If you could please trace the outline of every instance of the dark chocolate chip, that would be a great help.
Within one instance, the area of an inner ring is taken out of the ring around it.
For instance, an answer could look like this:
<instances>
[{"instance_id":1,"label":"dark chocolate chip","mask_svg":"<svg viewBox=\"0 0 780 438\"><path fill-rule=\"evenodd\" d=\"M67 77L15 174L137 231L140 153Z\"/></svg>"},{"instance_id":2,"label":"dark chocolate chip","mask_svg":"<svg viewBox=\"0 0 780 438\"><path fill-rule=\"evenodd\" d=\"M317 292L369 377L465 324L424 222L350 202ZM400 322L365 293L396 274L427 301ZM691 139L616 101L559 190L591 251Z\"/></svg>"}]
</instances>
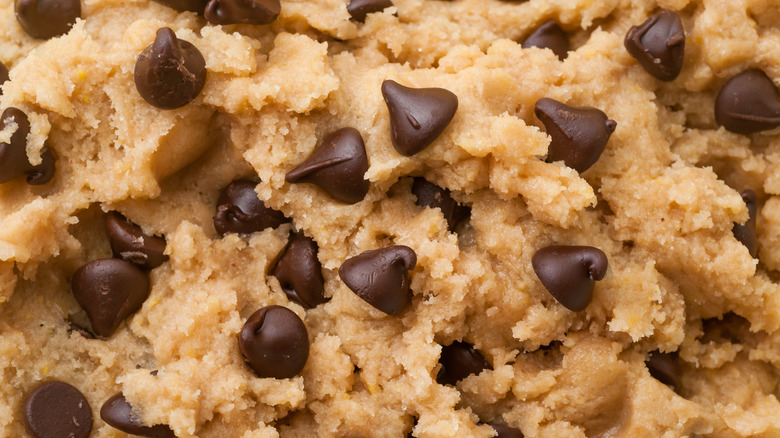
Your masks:
<instances>
[{"instance_id":1,"label":"dark chocolate chip","mask_svg":"<svg viewBox=\"0 0 780 438\"><path fill-rule=\"evenodd\" d=\"M9 142L0 143L0 183L6 182L23 175L31 171L32 167L27 158L26 147L27 137L30 132L30 123L25 113L17 108L9 107L2 114L0 122L0 130L5 129L6 125L10 123L15 123L17 127Z\"/></svg>"},{"instance_id":2,"label":"dark chocolate chip","mask_svg":"<svg viewBox=\"0 0 780 438\"><path fill-rule=\"evenodd\" d=\"M251 315L241 330L239 337L239 346L242 353L249 365L259 377L271 377L281 379L294 377L299 374L307 362L309 351L309 345L308 332L303 322L293 311L281 306L271 305L258 310Z\"/></svg>"},{"instance_id":3,"label":"dark chocolate chip","mask_svg":"<svg viewBox=\"0 0 780 438\"><path fill-rule=\"evenodd\" d=\"M160 109L175 109L183 106L194 100L204 87L206 79L206 72L205 61L199 50L189 42L178 38L170 28L165 27L158 30L155 41L150 45L138 56L135 67L134 76L136 88L141 96L150 104Z\"/></svg>"},{"instance_id":4,"label":"dark chocolate chip","mask_svg":"<svg viewBox=\"0 0 780 438\"><path fill-rule=\"evenodd\" d=\"M497 435L493 438L523 438L524 436L520 430L516 428L505 425L495 424L489 423L485 423L492 427L496 431Z\"/></svg>"},{"instance_id":5,"label":"dark chocolate chip","mask_svg":"<svg viewBox=\"0 0 780 438\"><path fill-rule=\"evenodd\" d=\"M82 393L74 387L66 383L57 381L52 381L39 385L27 398L25 404L25 419L29 428L37 438L67 437L76 438L87 438L90 434L93 424L93 415L88 402Z\"/></svg>"},{"instance_id":6,"label":"dark chocolate chip","mask_svg":"<svg viewBox=\"0 0 780 438\"><path fill-rule=\"evenodd\" d=\"M17 108L9 107L2 114L0 122L0 130L4 129L8 123L15 123L17 127L9 143L0 143L0 184L27 174L27 184L35 185L47 183L53 177L55 164L51 151L45 145L41 152L42 163L34 166L28 160L26 149L27 137L30 132L30 123L25 113Z\"/></svg>"},{"instance_id":7,"label":"dark chocolate chip","mask_svg":"<svg viewBox=\"0 0 780 438\"><path fill-rule=\"evenodd\" d=\"M542 24L535 30L522 42L521 47L524 48L536 47L541 48L548 48L561 60L565 59L569 50L570 45L568 36L554 20L550 19Z\"/></svg>"},{"instance_id":8,"label":"dark chocolate chip","mask_svg":"<svg viewBox=\"0 0 780 438\"><path fill-rule=\"evenodd\" d=\"M532 265L537 277L554 298L569 310L576 311L584 310L591 301L595 281L602 280L607 271L608 263L605 253L599 249L587 246L550 246L539 250L532 256Z\"/></svg>"},{"instance_id":9,"label":"dark chocolate chip","mask_svg":"<svg viewBox=\"0 0 780 438\"><path fill-rule=\"evenodd\" d=\"M458 97L450 91L440 88L411 88L403 86L391 80L386 80L382 83L381 90L389 112L391 128L391 138L396 151L405 156L411 156L417 154L433 142L446 128L454 116L458 106Z\"/></svg>"},{"instance_id":10,"label":"dark chocolate chip","mask_svg":"<svg viewBox=\"0 0 780 438\"><path fill-rule=\"evenodd\" d=\"M294 235L271 271L271 275L275 276L279 281L283 291L289 298L307 308L313 308L328 301L324 296L324 281L321 270L321 265L317 257L318 248L316 241L300 233Z\"/></svg>"},{"instance_id":11,"label":"dark chocolate chip","mask_svg":"<svg viewBox=\"0 0 780 438\"><path fill-rule=\"evenodd\" d=\"M210 0L205 9L204 16L210 23L223 25L232 24L246 24L263 25L271 23L279 17L281 10L281 5L279 0Z\"/></svg>"},{"instance_id":12,"label":"dark chocolate chip","mask_svg":"<svg viewBox=\"0 0 780 438\"><path fill-rule=\"evenodd\" d=\"M45 145L41 152L41 156L42 162L39 164L31 167L27 174L26 180L29 185L41 185L47 183L53 178L55 171L55 159L49 147Z\"/></svg>"},{"instance_id":13,"label":"dark chocolate chip","mask_svg":"<svg viewBox=\"0 0 780 438\"><path fill-rule=\"evenodd\" d=\"M645 363L652 377L667 385L671 386L675 389L678 387L679 383L678 357L677 353L663 353L657 350L649 353Z\"/></svg>"},{"instance_id":14,"label":"dark chocolate chip","mask_svg":"<svg viewBox=\"0 0 780 438\"><path fill-rule=\"evenodd\" d=\"M230 233L249 234L269 228L274 228L291 221L281 212L267 207L258 197L254 189L257 184L247 180L237 180L228 185L219 196L217 203L216 213L213 220L215 228L221 236Z\"/></svg>"},{"instance_id":15,"label":"dark chocolate chip","mask_svg":"<svg viewBox=\"0 0 780 438\"><path fill-rule=\"evenodd\" d=\"M356 129L347 127L338 130L327 136L321 145L304 161L286 175L286 181L293 183L301 182L315 184L324 190L333 198L344 203L353 204L363 200L369 189L369 181L364 179L364 175L368 169L368 161L365 146L360 133Z\"/></svg>"},{"instance_id":16,"label":"dark chocolate chip","mask_svg":"<svg viewBox=\"0 0 780 438\"><path fill-rule=\"evenodd\" d=\"M9 71L7 67L4 63L0 62L0 86L9 80ZM2 95L2 90L0 87L0 95Z\"/></svg>"},{"instance_id":17,"label":"dark chocolate chip","mask_svg":"<svg viewBox=\"0 0 780 438\"><path fill-rule=\"evenodd\" d=\"M758 246L756 226L757 206L757 198L754 190L746 190L741 193L742 198L746 205L750 216L744 224L735 223L733 227L733 234L737 240L741 242L748 250L752 258L757 258Z\"/></svg>"},{"instance_id":18,"label":"dark chocolate chip","mask_svg":"<svg viewBox=\"0 0 780 438\"><path fill-rule=\"evenodd\" d=\"M590 107L572 107L549 98L542 98L535 103L535 114L543 123L552 140L549 148L548 161L564 161L565 165L574 169L581 173L591 167L599 158L616 126L616 122L608 118L605 113L598 109Z\"/></svg>"},{"instance_id":19,"label":"dark chocolate chip","mask_svg":"<svg viewBox=\"0 0 780 438\"><path fill-rule=\"evenodd\" d=\"M450 231L454 230L457 224L470 216L470 208L460 204L452 198L449 190L438 186L420 177L414 178L411 191L417 198L416 205L423 207L439 208L447 222Z\"/></svg>"},{"instance_id":20,"label":"dark chocolate chip","mask_svg":"<svg viewBox=\"0 0 780 438\"><path fill-rule=\"evenodd\" d=\"M23 30L34 38L47 39L67 33L81 14L80 0L15 0L14 5L16 18Z\"/></svg>"},{"instance_id":21,"label":"dark chocolate chip","mask_svg":"<svg viewBox=\"0 0 780 438\"><path fill-rule=\"evenodd\" d=\"M392 0L351 0L347 7L347 9L353 20L363 23L365 20L368 14L384 11L385 9L393 6Z\"/></svg>"},{"instance_id":22,"label":"dark chocolate chip","mask_svg":"<svg viewBox=\"0 0 780 438\"><path fill-rule=\"evenodd\" d=\"M150 292L150 284L147 274L131 263L115 258L107 258L90 261L79 268L75 273L72 279L72 288L75 299L86 312L91 322L94 333L103 337L109 337L116 329L123 320L140 309Z\"/></svg>"},{"instance_id":23,"label":"dark chocolate chip","mask_svg":"<svg viewBox=\"0 0 780 438\"><path fill-rule=\"evenodd\" d=\"M139 226L133 223L117 212L112 211L106 214L105 223L106 231L114 256L148 269L156 268L170 258L164 254L166 243L164 237L146 235Z\"/></svg>"},{"instance_id":24,"label":"dark chocolate chip","mask_svg":"<svg viewBox=\"0 0 780 438\"><path fill-rule=\"evenodd\" d=\"M752 69L741 73L730 79L722 88L716 98L715 107L715 115L717 123L732 132L743 134L750 134L761 131L774 129L780 126L780 94L771 79L762 70Z\"/></svg>"},{"instance_id":25,"label":"dark chocolate chip","mask_svg":"<svg viewBox=\"0 0 780 438\"><path fill-rule=\"evenodd\" d=\"M625 36L624 44L629 54L636 59L647 72L658 79L664 81L672 81L678 76L682 68L684 58L685 34L680 17L677 13L667 10L663 10L649 18L641 25L631 27Z\"/></svg>"},{"instance_id":26,"label":"dark chocolate chip","mask_svg":"<svg viewBox=\"0 0 780 438\"><path fill-rule=\"evenodd\" d=\"M437 382L441 384L454 385L459 381L471 375L477 375L486 369L493 369L480 352L473 348L471 344L465 342L455 341L451 345L443 347L441 353L439 361L441 367L437 376Z\"/></svg>"},{"instance_id":27,"label":"dark chocolate chip","mask_svg":"<svg viewBox=\"0 0 780 438\"><path fill-rule=\"evenodd\" d=\"M68 328L67 330L69 338L74 332L77 333L83 337L89 339L95 339L95 336L83 327L69 320L68 324Z\"/></svg>"},{"instance_id":28,"label":"dark chocolate chip","mask_svg":"<svg viewBox=\"0 0 780 438\"><path fill-rule=\"evenodd\" d=\"M132 407L126 400L122 392L120 392L108 399L101 408L100 412L100 416L103 421L114 428L126 433L144 437L157 438L175 438L175 435L168 425L160 424L162 425L146 426L140 423L137 414L134 413Z\"/></svg>"},{"instance_id":29,"label":"dark chocolate chip","mask_svg":"<svg viewBox=\"0 0 780 438\"><path fill-rule=\"evenodd\" d=\"M339 275L343 282L356 294L374 307L390 315L398 315L410 304L411 298L409 288L410 280L407 272L415 268L417 259L416 254L410 247L402 245L396 245L374 250L370 250L346 260L339 269Z\"/></svg>"},{"instance_id":30,"label":"dark chocolate chip","mask_svg":"<svg viewBox=\"0 0 780 438\"><path fill-rule=\"evenodd\" d=\"M195 13L203 14L205 7L209 0L152 0L181 12L186 11L197 12Z\"/></svg>"}]
</instances>

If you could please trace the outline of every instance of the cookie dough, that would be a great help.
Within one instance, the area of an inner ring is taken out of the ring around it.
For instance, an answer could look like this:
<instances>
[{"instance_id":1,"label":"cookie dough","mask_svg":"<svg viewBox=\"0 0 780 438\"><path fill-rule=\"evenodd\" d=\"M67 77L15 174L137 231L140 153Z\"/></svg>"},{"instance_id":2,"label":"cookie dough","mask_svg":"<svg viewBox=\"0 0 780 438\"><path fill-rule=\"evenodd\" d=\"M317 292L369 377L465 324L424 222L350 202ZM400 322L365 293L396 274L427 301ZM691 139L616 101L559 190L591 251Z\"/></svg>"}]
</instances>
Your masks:
<instances>
[{"instance_id":1,"label":"cookie dough","mask_svg":"<svg viewBox=\"0 0 780 438\"><path fill-rule=\"evenodd\" d=\"M0 60L9 69L0 100L3 112L0 143L0 437L42 436L72 427L50 412L74 412L77 436L278 437L581 437L780 436L780 206L780 8L771 0L528 0L312 0L212 1L84 0L52 18L44 2L0 0Z\"/></svg>"}]
</instances>

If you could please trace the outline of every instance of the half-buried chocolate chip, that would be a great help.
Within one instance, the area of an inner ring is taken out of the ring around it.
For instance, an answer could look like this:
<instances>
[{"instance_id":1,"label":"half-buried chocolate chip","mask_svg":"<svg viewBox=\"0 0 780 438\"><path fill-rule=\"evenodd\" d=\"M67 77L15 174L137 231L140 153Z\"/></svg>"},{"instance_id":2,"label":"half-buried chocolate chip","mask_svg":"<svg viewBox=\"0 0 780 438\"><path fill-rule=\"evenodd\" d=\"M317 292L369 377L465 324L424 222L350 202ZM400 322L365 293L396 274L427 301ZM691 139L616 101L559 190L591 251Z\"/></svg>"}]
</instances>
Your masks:
<instances>
[{"instance_id":1,"label":"half-buried chocolate chip","mask_svg":"<svg viewBox=\"0 0 780 438\"><path fill-rule=\"evenodd\" d=\"M209 0L152 0L154 1L174 9L181 12L186 11L196 12L197 13L202 14Z\"/></svg>"},{"instance_id":2,"label":"half-buried chocolate chip","mask_svg":"<svg viewBox=\"0 0 780 438\"><path fill-rule=\"evenodd\" d=\"M353 20L363 23L365 20L368 14L373 13L380 12L394 5L391 0L351 0L348 5L347 9Z\"/></svg>"},{"instance_id":3,"label":"half-buried chocolate chip","mask_svg":"<svg viewBox=\"0 0 780 438\"><path fill-rule=\"evenodd\" d=\"M733 227L733 234L737 240L741 242L746 247L753 258L757 258L758 245L756 232L757 198L754 190L746 190L741 193L742 198L746 204L749 214L748 220L743 224L739 224L735 223Z\"/></svg>"},{"instance_id":4,"label":"half-buried chocolate chip","mask_svg":"<svg viewBox=\"0 0 780 438\"><path fill-rule=\"evenodd\" d=\"M396 151L405 156L411 156L417 154L433 142L446 128L454 116L458 106L458 98L453 92L440 88L412 88L403 86L391 80L386 80L382 83L381 90L389 112L391 129L391 139Z\"/></svg>"},{"instance_id":5,"label":"half-buried chocolate chip","mask_svg":"<svg viewBox=\"0 0 780 438\"><path fill-rule=\"evenodd\" d=\"M57 381L51 381L40 385L27 397L24 407L25 420L31 432L38 438L66 437L77 438L87 438L90 434L93 424L93 415L88 402L82 393L74 387L66 383Z\"/></svg>"},{"instance_id":6,"label":"half-buried chocolate chip","mask_svg":"<svg viewBox=\"0 0 780 438\"><path fill-rule=\"evenodd\" d=\"M734 76L723 86L716 98L715 105L715 116L717 123L729 131L741 134L750 134L761 131L774 129L780 126L780 94L771 79L761 70L751 69Z\"/></svg>"},{"instance_id":7,"label":"half-buried chocolate chip","mask_svg":"<svg viewBox=\"0 0 780 438\"><path fill-rule=\"evenodd\" d=\"M204 16L210 23L223 25L232 24L246 24L263 25L271 23L279 17L281 10L281 5L279 0L210 0L205 8Z\"/></svg>"},{"instance_id":8,"label":"half-buried chocolate chip","mask_svg":"<svg viewBox=\"0 0 780 438\"><path fill-rule=\"evenodd\" d=\"M284 223L291 222L282 212L269 208L259 199L254 189L256 185L254 182L246 180L237 180L228 185L222 192L218 198L216 212L213 221L215 228L220 235L224 235L230 233L249 234L269 228L275 228Z\"/></svg>"},{"instance_id":9,"label":"half-buried chocolate chip","mask_svg":"<svg viewBox=\"0 0 780 438\"><path fill-rule=\"evenodd\" d=\"M608 118L601 110L591 107L573 107L549 98L542 98L535 103L535 114L542 122L551 138L548 156L549 162L563 161L565 165L574 169L581 173L591 167L599 158L616 126L616 122Z\"/></svg>"},{"instance_id":10,"label":"half-buried chocolate chip","mask_svg":"<svg viewBox=\"0 0 780 438\"><path fill-rule=\"evenodd\" d=\"M259 377L271 377L281 379L294 377L299 374L307 362L309 351L309 345L308 332L302 320L293 311L281 306L273 305L259 309L250 316L239 335L239 347L244 357L249 365Z\"/></svg>"},{"instance_id":11,"label":"half-buried chocolate chip","mask_svg":"<svg viewBox=\"0 0 780 438\"><path fill-rule=\"evenodd\" d=\"M107 212L105 220L106 231L114 256L148 269L155 268L169 259L164 253L166 246L165 237L151 236L144 233L139 226L135 224L116 211Z\"/></svg>"},{"instance_id":12,"label":"half-buried chocolate chip","mask_svg":"<svg viewBox=\"0 0 780 438\"><path fill-rule=\"evenodd\" d=\"M0 184L27 174L27 182L32 185L43 184L49 181L53 177L55 164L53 155L45 146L41 153L42 163L34 166L29 162L26 151L27 136L30 132L30 123L25 113L17 108L10 107L5 110L0 118L0 132L10 124L15 124L16 128L9 142L0 143Z\"/></svg>"},{"instance_id":13,"label":"half-buried chocolate chip","mask_svg":"<svg viewBox=\"0 0 780 438\"><path fill-rule=\"evenodd\" d=\"M120 259L111 258L90 261L79 268L75 273L71 282L73 294L77 302L86 312L92 324L93 332L102 337L110 337L123 320L140 309L150 292L150 284L147 274L135 265Z\"/></svg>"},{"instance_id":14,"label":"half-buried chocolate chip","mask_svg":"<svg viewBox=\"0 0 780 438\"><path fill-rule=\"evenodd\" d=\"M437 382L441 384L454 385L459 381L471 375L477 375L486 369L492 369L492 368L481 353L475 349L471 344L465 342L455 341L451 345L443 347L441 353L439 361L441 367L437 375Z\"/></svg>"},{"instance_id":15,"label":"half-buried chocolate chip","mask_svg":"<svg viewBox=\"0 0 780 438\"><path fill-rule=\"evenodd\" d=\"M168 425L161 425L147 426L140 423L138 417L133 411L132 407L126 400L123 394L120 392L108 399L101 408L100 413L100 417L109 425L123 432L143 437L158 438L175 438L175 435Z\"/></svg>"},{"instance_id":16,"label":"half-buried chocolate chip","mask_svg":"<svg viewBox=\"0 0 780 438\"><path fill-rule=\"evenodd\" d=\"M369 189L369 181L364 179L364 175L368 169L368 161L365 146L360 133L356 129L347 127L337 130L326 137L321 145L315 149L312 155L287 174L285 178L290 183L312 183L323 189L333 198L344 203L353 204L363 200Z\"/></svg>"},{"instance_id":17,"label":"half-buried chocolate chip","mask_svg":"<svg viewBox=\"0 0 780 438\"><path fill-rule=\"evenodd\" d=\"M450 231L454 230L457 224L463 220L469 217L471 209L460 204L452 198L449 190L440 187L420 177L414 178L411 191L417 198L416 205L422 207L439 208L447 222Z\"/></svg>"},{"instance_id":18,"label":"half-buried chocolate chip","mask_svg":"<svg viewBox=\"0 0 780 438\"><path fill-rule=\"evenodd\" d=\"M561 60L565 59L569 50L570 45L568 35L554 20L550 19L542 24L536 29L522 42L521 47L524 48L536 47L541 48L548 48Z\"/></svg>"},{"instance_id":19,"label":"half-buried chocolate chip","mask_svg":"<svg viewBox=\"0 0 780 438\"><path fill-rule=\"evenodd\" d=\"M374 250L370 250L346 260L339 269L339 275L343 282L359 297L376 308L390 315L398 315L410 304L411 298L409 288L409 279L408 272L414 269L417 260L416 253L409 247L402 245L397 245Z\"/></svg>"},{"instance_id":20,"label":"half-buried chocolate chip","mask_svg":"<svg viewBox=\"0 0 780 438\"><path fill-rule=\"evenodd\" d=\"M165 27L158 30L155 41L140 54L136 62L134 73L134 77L136 88L141 96L150 104L161 109L175 109L183 106L194 100L204 87L206 79L205 61L199 50L189 42L177 38L175 34L170 28Z\"/></svg>"},{"instance_id":21,"label":"half-buried chocolate chip","mask_svg":"<svg viewBox=\"0 0 780 438\"><path fill-rule=\"evenodd\" d=\"M34 38L47 39L67 33L81 14L80 0L15 0L14 7L17 20L24 31Z\"/></svg>"},{"instance_id":22,"label":"half-buried chocolate chip","mask_svg":"<svg viewBox=\"0 0 780 438\"><path fill-rule=\"evenodd\" d=\"M599 249L587 246L550 246L539 250L532 256L532 265L535 272L540 281L555 299L569 310L578 311L584 310L591 301L595 282L602 279L606 274L608 263L605 253Z\"/></svg>"},{"instance_id":23,"label":"half-buried chocolate chip","mask_svg":"<svg viewBox=\"0 0 780 438\"><path fill-rule=\"evenodd\" d=\"M53 178L55 171L55 159L49 147L45 145L41 152L41 156L42 162L39 164L31 167L27 174L26 180L29 185L40 185L48 182Z\"/></svg>"},{"instance_id":24,"label":"half-buried chocolate chip","mask_svg":"<svg viewBox=\"0 0 780 438\"><path fill-rule=\"evenodd\" d=\"M328 301L324 296L324 281L321 270L321 265L317 257L318 248L313 239L301 233L294 235L271 271L271 275L277 278L285 294L292 300L307 308L313 308Z\"/></svg>"},{"instance_id":25,"label":"half-buried chocolate chip","mask_svg":"<svg viewBox=\"0 0 780 438\"><path fill-rule=\"evenodd\" d=\"M679 383L678 357L676 353L663 353L659 351L654 351L649 353L645 363L652 377L667 385L672 386L674 390L678 387Z\"/></svg>"},{"instance_id":26,"label":"half-buried chocolate chip","mask_svg":"<svg viewBox=\"0 0 780 438\"><path fill-rule=\"evenodd\" d=\"M682 68L684 58L685 34L680 17L677 13L667 10L663 10L649 18L641 25L631 27L625 37L624 44L629 54L636 59L643 68L653 76L662 81L670 81L675 79L679 74Z\"/></svg>"}]
</instances>

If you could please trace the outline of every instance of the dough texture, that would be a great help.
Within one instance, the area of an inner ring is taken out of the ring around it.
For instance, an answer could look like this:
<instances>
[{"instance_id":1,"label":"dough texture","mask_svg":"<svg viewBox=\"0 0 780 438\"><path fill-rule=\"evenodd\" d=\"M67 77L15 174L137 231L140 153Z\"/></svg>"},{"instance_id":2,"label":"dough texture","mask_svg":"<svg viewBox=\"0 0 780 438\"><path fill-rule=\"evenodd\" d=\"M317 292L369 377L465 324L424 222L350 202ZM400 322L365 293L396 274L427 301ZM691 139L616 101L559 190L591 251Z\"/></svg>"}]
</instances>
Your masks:
<instances>
[{"instance_id":1,"label":"dough texture","mask_svg":"<svg viewBox=\"0 0 780 438\"><path fill-rule=\"evenodd\" d=\"M717 125L713 111L717 93L728 79L750 68L760 69L780 87L780 10L773 0L451 0L393 0L394 7L368 15L364 24L350 19L346 0L281 0L281 16L269 25L212 25L201 16L144 0L82 0L81 17L65 35L45 40L31 39L17 23L12 0L0 0L0 59L11 71L2 89L0 108L17 107L28 115L31 127L25 147L31 164L40 164L44 145L57 157L53 180L30 186L22 176L0 186L0 437L31 436L24 419L25 398L41 383L58 379L81 390L95 415L92 437L125 436L99 418L101 405L120 390L145 425L168 424L178 437L492 437L495 433L488 423L512 426L528 437L780 437L780 135L777 130L740 136ZM150 235L165 236L167 261L149 271L151 290L143 305L104 340L82 336L71 325L90 328L90 319L71 293L71 277L82 264L113 254L103 225L108 211L118 211ZM163 110L146 103L133 84L135 61L163 26L201 51L208 71L204 89L193 102L175 110ZM249 315L269 304L287 307L304 320L311 347L304 371L288 379L259 378L244 361L237 337ZM617 125L597 163L583 172L544 160L551 140L533 108L542 97L602 110ZM441 87L457 95L458 109L449 125L427 148L407 158L395 151L381 82L390 79L411 88ZM370 187L362 202L340 203L314 184L286 182L285 175L310 156L328 134L345 127L357 129L365 142ZM388 315L362 300L339 278L339 268L350 256L393 245L405 245L416 252L416 265L409 271L411 303L400 315ZM606 254L610 267L586 309L576 313L559 304L539 281L530 262L536 250L552 245L594 246ZM663 83L646 72L624 48L625 34L662 8L677 12L685 30L685 59L679 78ZM327 301L309 309L288 298L271 268L297 231L316 241ZM292 222L246 235L217 233L212 220L221 190L237 178L255 181L258 198ZM491 367L448 386L437 382L442 348L457 340L475 346ZM412 176L449 189L455 201L471 208L469 218L451 229L441 209L416 206ZM520 47L523 39L548 19L554 19L570 37L570 51L563 62L549 49ZM750 218L740 193L749 188L757 193L757 259L735 237L732 229ZM676 355L680 383L670 387L651 375L645 361L655 351Z\"/></svg>"}]
</instances>

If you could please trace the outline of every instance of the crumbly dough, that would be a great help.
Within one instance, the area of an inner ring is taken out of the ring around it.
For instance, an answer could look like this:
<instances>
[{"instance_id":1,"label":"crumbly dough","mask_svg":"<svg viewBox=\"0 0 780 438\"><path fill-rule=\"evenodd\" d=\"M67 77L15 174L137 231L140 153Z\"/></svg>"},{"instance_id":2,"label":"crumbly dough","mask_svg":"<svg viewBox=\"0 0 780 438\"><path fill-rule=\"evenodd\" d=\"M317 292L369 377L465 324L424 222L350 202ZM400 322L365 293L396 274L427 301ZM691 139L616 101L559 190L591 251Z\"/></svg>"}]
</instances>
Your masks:
<instances>
[{"instance_id":1,"label":"crumbly dough","mask_svg":"<svg viewBox=\"0 0 780 438\"><path fill-rule=\"evenodd\" d=\"M393 0L396 8L369 15L364 25L350 20L345 0L282 0L282 16L271 25L210 25L201 17L147 1L83 0L81 20L64 36L46 41L30 39L15 21L13 1L0 0L0 58L11 70L0 103L25 110L32 125L28 143L30 162L37 163L45 140L58 159L53 181L33 187L20 178L0 185L0 437L26 436L22 408L26 396L42 381L61 380L81 389L95 413L93 437L123 436L98 418L101 404L121 390L146 424L168 424L179 437L490 437L494 430L480 422L509 424L530 437L780 436L780 134L766 132L743 137L718 127L713 116L714 97L726 79L749 68L760 68L780 86L780 10L772 0L527 0ZM166 235L169 261L151 271L151 297L107 341L68 333L69 320L88 328L90 322L71 294L70 277L82 263L112 254L103 227L104 211L118 210L150 234ZM165 25L203 52L208 72L205 88L195 101L177 110L160 110L143 101L132 82L135 59ZM257 378L243 360L236 340L243 323L257 308L275 303L290 308L306 322L312 347L302 375L288 379ZM365 141L371 186L365 200L353 205L339 204L314 185L285 183L284 174L303 161L327 134L346 126L359 130ZM618 125L598 163L583 173L543 159L550 140L532 109L541 97L602 109ZM413 157L400 156L392 146L387 109L379 88L385 78L414 87L443 87L458 95L459 105L452 123L431 146ZM389 316L367 304L346 287L336 272L346 258L392 244L411 246L419 259L411 275L412 305L402 316ZM586 310L573 313L557 303L538 281L530 264L535 250L553 243L596 246L608 255L609 271ZM625 33L660 8L679 11L687 34L684 68L676 80L663 84L645 72L623 47ZM317 241L329 302L308 310L288 300L269 268L295 229ZM285 213L294 223L246 236L217 234L211 221L219 193L231 180L259 178L258 195L266 204ZM458 340L473 344L493 367L450 386L435 383L441 346ZM471 207L471 219L452 233L439 210L415 206L409 176L423 176ZM518 41L552 17L571 35L572 50L562 63L549 49L522 49ZM748 187L759 195L757 260L732 234L733 225L749 217L739 192ZM681 382L676 392L652 377L644 363L649 351L679 352ZM712 336L712 327L738 335Z\"/></svg>"}]
</instances>

